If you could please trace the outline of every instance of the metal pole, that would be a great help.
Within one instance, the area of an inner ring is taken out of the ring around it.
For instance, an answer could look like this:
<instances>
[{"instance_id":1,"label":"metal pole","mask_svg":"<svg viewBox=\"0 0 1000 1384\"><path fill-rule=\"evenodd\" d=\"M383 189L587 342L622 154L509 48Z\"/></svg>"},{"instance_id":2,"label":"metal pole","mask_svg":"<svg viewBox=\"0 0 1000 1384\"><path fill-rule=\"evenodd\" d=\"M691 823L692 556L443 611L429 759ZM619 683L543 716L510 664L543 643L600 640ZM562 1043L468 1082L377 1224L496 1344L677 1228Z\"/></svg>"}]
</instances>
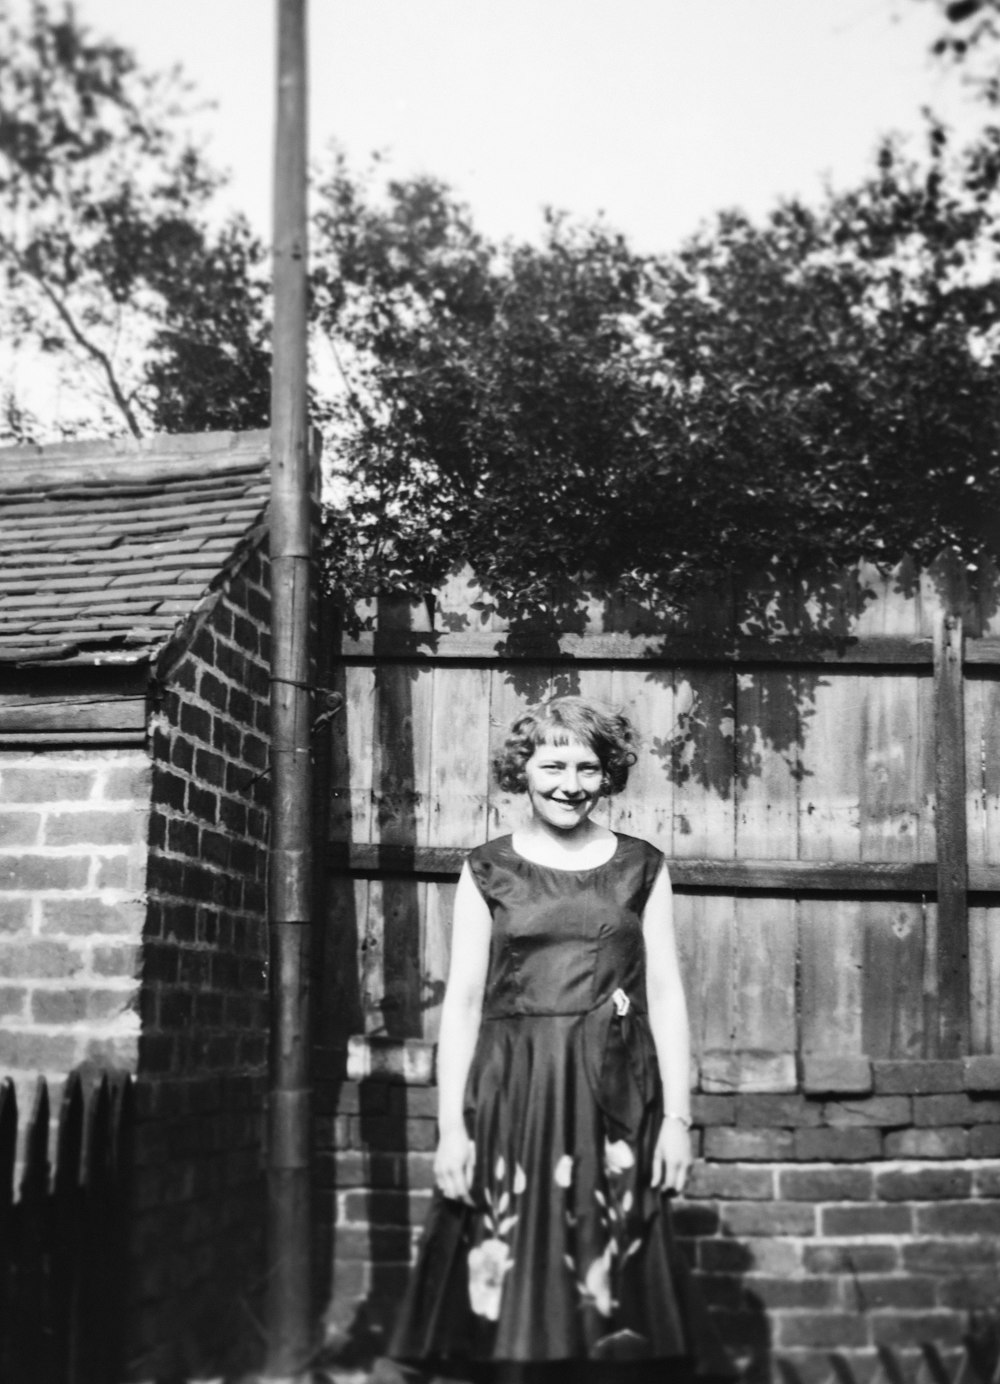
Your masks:
<instances>
[{"instance_id":1,"label":"metal pole","mask_svg":"<svg viewBox=\"0 0 1000 1384\"><path fill-rule=\"evenodd\" d=\"M311 1281L309 1003L312 880L310 639L311 537L312 506L307 407L307 115L306 0L277 0L278 39L273 258L274 308L271 425L270 541L272 600L271 720L272 808L269 890L271 1032L268 1121L268 1275L266 1308L267 1378L304 1381L314 1343Z\"/></svg>"}]
</instances>

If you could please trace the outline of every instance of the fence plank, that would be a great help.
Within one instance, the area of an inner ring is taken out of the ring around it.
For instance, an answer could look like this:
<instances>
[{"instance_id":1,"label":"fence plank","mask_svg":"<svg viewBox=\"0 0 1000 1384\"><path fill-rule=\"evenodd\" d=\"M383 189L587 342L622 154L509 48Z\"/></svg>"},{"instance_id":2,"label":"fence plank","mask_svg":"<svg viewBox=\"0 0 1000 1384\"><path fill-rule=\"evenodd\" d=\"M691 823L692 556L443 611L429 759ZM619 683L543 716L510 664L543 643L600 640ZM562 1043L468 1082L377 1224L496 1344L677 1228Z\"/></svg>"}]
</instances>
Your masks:
<instances>
[{"instance_id":1,"label":"fence plank","mask_svg":"<svg viewBox=\"0 0 1000 1384\"><path fill-rule=\"evenodd\" d=\"M966 819L965 744L962 644L964 635L960 616L945 615L939 620L936 631L934 677L936 746L938 903L937 914L936 980L938 1021L931 1038L935 1053L950 1057L968 1051L969 1036L968 877Z\"/></svg>"},{"instance_id":2,"label":"fence plank","mask_svg":"<svg viewBox=\"0 0 1000 1384\"><path fill-rule=\"evenodd\" d=\"M806 899L799 904L799 928L801 980L801 1050L804 1055L857 1055L863 1052L862 1021L864 946L864 913L867 905L855 900Z\"/></svg>"},{"instance_id":3,"label":"fence plank","mask_svg":"<svg viewBox=\"0 0 1000 1384\"><path fill-rule=\"evenodd\" d=\"M910 675L881 674L864 680L861 704L860 744L858 748L860 771L859 822L862 860L905 861L934 858L934 833L932 809L935 787L933 745L933 703L931 682Z\"/></svg>"},{"instance_id":4,"label":"fence plank","mask_svg":"<svg viewBox=\"0 0 1000 1384\"><path fill-rule=\"evenodd\" d=\"M970 998L971 1052L978 1054L1000 1054L1000 907L972 907L969 912L970 970L971 985Z\"/></svg>"},{"instance_id":5,"label":"fence plank","mask_svg":"<svg viewBox=\"0 0 1000 1384\"><path fill-rule=\"evenodd\" d=\"M690 1014L692 1057L700 1072L706 1090L728 1090L736 1020L732 979L735 956L735 901L721 896L675 896L676 930L679 954Z\"/></svg>"},{"instance_id":6,"label":"fence plank","mask_svg":"<svg viewBox=\"0 0 1000 1384\"><path fill-rule=\"evenodd\" d=\"M348 667L343 672L345 702L342 712L331 721L331 801L329 830L333 841L371 841L375 721L375 669L368 666Z\"/></svg>"},{"instance_id":7,"label":"fence plank","mask_svg":"<svg viewBox=\"0 0 1000 1384\"><path fill-rule=\"evenodd\" d=\"M864 682L858 676L837 674L819 682L813 688L812 715L802 754L804 777L800 798L799 840L801 858L806 860L843 861L861 859L860 816L860 768L857 751L851 754L845 752L845 745L861 746Z\"/></svg>"},{"instance_id":8,"label":"fence plank","mask_svg":"<svg viewBox=\"0 0 1000 1384\"><path fill-rule=\"evenodd\" d=\"M705 856L724 859L735 855L735 803L733 790L735 683L732 672L701 669L678 670L675 676L675 736L673 765L675 785L673 830L670 855L674 858Z\"/></svg>"},{"instance_id":9,"label":"fence plank","mask_svg":"<svg viewBox=\"0 0 1000 1384\"><path fill-rule=\"evenodd\" d=\"M430 760L430 804L426 845L469 848L486 839L487 806L490 784L490 768L488 758L490 703L489 671L483 668L436 666L433 673L433 705Z\"/></svg>"},{"instance_id":10,"label":"fence plank","mask_svg":"<svg viewBox=\"0 0 1000 1384\"><path fill-rule=\"evenodd\" d=\"M919 904L871 900L864 909L864 945L863 1052L873 1058L921 1058L928 1055L924 1007L924 986L926 967L925 915L932 906L923 909Z\"/></svg>"},{"instance_id":11,"label":"fence plank","mask_svg":"<svg viewBox=\"0 0 1000 1384\"><path fill-rule=\"evenodd\" d=\"M796 673L779 673L766 670L738 675L737 688L736 761L735 769L736 823L735 852L738 858L795 859L798 855L799 782L798 771L801 732L798 713L799 679Z\"/></svg>"},{"instance_id":12,"label":"fence plank","mask_svg":"<svg viewBox=\"0 0 1000 1384\"><path fill-rule=\"evenodd\" d=\"M631 771L626 791L612 800L610 823L615 830L647 839L669 854L671 850L675 790L671 772L670 740L675 726L673 677L669 671L617 668L613 670L610 693L611 700L629 716L640 733L641 740L636 763Z\"/></svg>"}]
</instances>

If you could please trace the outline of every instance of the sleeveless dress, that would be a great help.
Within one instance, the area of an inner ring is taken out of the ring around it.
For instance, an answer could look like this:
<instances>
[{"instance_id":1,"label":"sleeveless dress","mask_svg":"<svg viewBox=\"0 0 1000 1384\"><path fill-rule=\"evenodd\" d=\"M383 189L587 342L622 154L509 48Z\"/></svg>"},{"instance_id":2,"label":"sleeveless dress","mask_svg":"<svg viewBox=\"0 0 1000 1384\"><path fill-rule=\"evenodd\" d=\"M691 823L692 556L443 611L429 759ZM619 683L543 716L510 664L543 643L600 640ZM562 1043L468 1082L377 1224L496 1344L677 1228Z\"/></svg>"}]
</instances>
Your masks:
<instances>
[{"instance_id":1,"label":"sleeveless dress","mask_svg":"<svg viewBox=\"0 0 1000 1384\"><path fill-rule=\"evenodd\" d=\"M471 1205L435 1194L389 1352L389 1358L453 1374L485 1362L674 1361L696 1376L732 1377L706 1309L672 1235L668 1200L649 1186L652 1157L663 1116L661 1083L646 1008L642 913L664 857L652 845L620 834L611 860L593 869L567 870L534 864L515 852L509 835L477 847L467 859L493 920L481 1026L466 1088L465 1119L476 1153Z\"/></svg>"}]
</instances>

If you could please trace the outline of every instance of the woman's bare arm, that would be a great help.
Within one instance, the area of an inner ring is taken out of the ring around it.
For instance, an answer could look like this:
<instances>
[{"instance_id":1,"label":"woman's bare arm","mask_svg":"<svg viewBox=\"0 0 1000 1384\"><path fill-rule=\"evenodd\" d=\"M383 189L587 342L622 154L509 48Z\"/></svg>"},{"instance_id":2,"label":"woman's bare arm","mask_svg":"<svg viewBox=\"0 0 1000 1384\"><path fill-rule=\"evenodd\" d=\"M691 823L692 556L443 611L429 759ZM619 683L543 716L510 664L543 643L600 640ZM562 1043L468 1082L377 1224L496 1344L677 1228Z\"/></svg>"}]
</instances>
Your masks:
<instances>
[{"instance_id":1,"label":"woman's bare arm","mask_svg":"<svg viewBox=\"0 0 1000 1384\"><path fill-rule=\"evenodd\" d=\"M452 932L450 965L443 1004L437 1052L439 1145L435 1159L435 1179L446 1196L460 1198L469 1196L474 1151L466 1132L463 1113L464 1091L479 1031L491 935L491 916L466 864L463 868L456 893Z\"/></svg>"},{"instance_id":2,"label":"woman's bare arm","mask_svg":"<svg viewBox=\"0 0 1000 1384\"><path fill-rule=\"evenodd\" d=\"M647 1006L664 1092L665 1117L654 1155L652 1174L652 1185L682 1191L691 1162L690 1139L685 1121L690 1120L690 1041L687 1008L678 959L673 919L672 893L668 871L664 865L658 874L643 914L647 977Z\"/></svg>"}]
</instances>

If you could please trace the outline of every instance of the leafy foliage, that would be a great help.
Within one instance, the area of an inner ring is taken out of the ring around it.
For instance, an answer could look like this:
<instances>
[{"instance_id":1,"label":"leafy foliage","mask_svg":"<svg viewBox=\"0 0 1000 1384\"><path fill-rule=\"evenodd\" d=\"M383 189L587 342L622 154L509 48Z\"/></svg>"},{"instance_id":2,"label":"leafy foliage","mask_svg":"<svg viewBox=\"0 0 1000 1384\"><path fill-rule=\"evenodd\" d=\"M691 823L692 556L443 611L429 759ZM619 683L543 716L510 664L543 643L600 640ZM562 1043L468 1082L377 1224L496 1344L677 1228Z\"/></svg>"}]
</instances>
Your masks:
<instances>
[{"instance_id":1,"label":"leafy foliage","mask_svg":"<svg viewBox=\"0 0 1000 1384\"><path fill-rule=\"evenodd\" d=\"M154 77L140 72L131 53L112 42L92 39L68 4L56 13L42 0L32 0L23 27L15 21L7 0L0 0L0 261L6 292L7 335L64 364L68 373L89 377L103 406L105 428L139 434L150 427L189 428L252 426L266 417L268 369L261 247L240 219L214 230L207 217L211 199L222 181L183 132L191 96L177 73ZM18 421L14 434L27 426L15 400L6 407Z\"/></svg>"},{"instance_id":2,"label":"leafy foliage","mask_svg":"<svg viewBox=\"0 0 1000 1384\"><path fill-rule=\"evenodd\" d=\"M350 389L328 416L344 471L346 504L329 515L327 552L332 584L343 590L427 590L454 564L467 562L512 617L572 611L575 591L682 602L696 586L736 570L792 571L869 559L930 558L947 546L971 562L995 543L990 521L1000 499L997 445L1000 401L995 365L1000 299L994 271L1000 133L988 128L973 149L954 153L942 128L930 125L926 159L910 161L890 142L864 185L817 208L781 205L761 227L730 213L672 255L641 256L604 224L581 228L550 215L542 245L488 245L444 186L428 180L390 184L384 201L339 165L320 190L315 312L320 331L338 339Z\"/></svg>"}]
</instances>

